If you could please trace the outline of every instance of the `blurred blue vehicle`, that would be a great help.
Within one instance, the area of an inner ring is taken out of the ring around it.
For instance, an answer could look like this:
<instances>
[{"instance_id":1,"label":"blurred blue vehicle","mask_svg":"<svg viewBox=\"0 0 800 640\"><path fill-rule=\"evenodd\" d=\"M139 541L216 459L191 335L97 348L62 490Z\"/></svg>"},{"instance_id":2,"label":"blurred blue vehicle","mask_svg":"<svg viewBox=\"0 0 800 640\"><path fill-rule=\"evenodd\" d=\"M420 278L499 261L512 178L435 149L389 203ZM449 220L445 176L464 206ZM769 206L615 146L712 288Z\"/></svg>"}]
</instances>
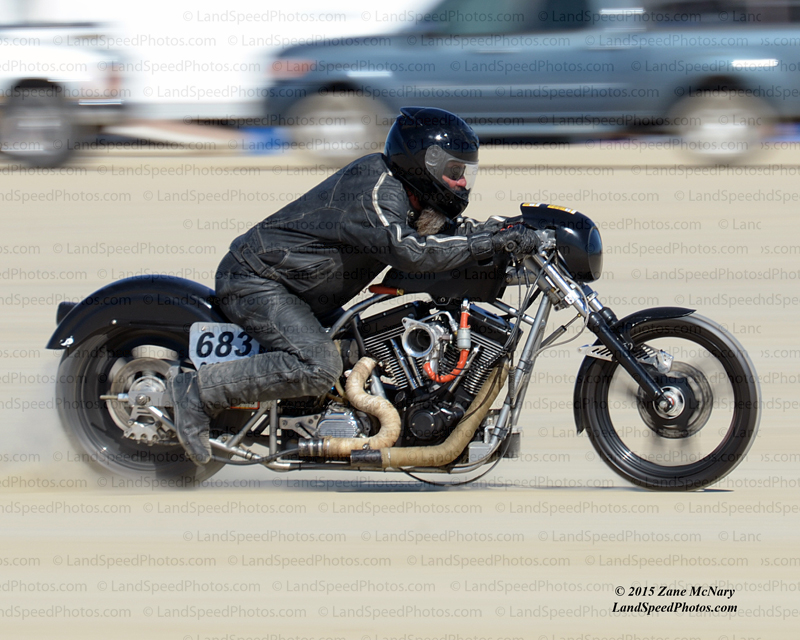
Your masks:
<instances>
[{"instance_id":1,"label":"blurred blue vehicle","mask_svg":"<svg viewBox=\"0 0 800 640\"><path fill-rule=\"evenodd\" d=\"M794 0L764 2L703 0L698 2L653 0L444 0L424 13L375 8L373 20L402 26L392 34L322 40L285 49L267 63L272 76L267 91L265 124L290 127L296 147L332 161L343 160L382 149L385 133L399 107L407 105L435 106L456 112L472 124L484 143L510 137L595 137L619 133L664 132L679 136L682 149L707 162L739 161L761 147L777 121L800 120L799 4Z\"/></svg>"}]
</instances>

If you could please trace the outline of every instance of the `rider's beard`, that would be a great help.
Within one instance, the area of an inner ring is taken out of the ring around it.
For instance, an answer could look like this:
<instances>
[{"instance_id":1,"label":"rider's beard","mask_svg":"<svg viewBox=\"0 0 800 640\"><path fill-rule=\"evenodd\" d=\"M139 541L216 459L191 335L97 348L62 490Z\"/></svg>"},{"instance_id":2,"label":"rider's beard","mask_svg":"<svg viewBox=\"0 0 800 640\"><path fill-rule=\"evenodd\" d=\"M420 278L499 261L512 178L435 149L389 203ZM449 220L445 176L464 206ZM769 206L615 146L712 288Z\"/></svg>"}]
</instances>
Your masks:
<instances>
[{"instance_id":1,"label":"rider's beard","mask_svg":"<svg viewBox=\"0 0 800 640\"><path fill-rule=\"evenodd\" d=\"M447 223L447 217L429 207L422 210L416 222L416 229L419 234L424 236L437 234Z\"/></svg>"}]
</instances>

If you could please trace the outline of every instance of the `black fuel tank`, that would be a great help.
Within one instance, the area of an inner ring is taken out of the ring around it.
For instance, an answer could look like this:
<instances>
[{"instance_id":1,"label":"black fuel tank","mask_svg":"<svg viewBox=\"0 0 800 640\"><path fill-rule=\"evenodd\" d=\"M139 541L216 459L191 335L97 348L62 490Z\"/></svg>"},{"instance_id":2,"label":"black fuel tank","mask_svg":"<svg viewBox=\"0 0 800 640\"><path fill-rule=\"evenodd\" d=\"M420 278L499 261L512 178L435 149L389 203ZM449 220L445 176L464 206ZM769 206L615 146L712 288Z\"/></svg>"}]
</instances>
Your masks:
<instances>
[{"instance_id":1,"label":"black fuel tank","mask_svg":"<svg viewBox=\"0 0 800 640\"><path fill-rule=\"evenodd\" d=\"M542 203L522 203L520 207L524 224L538 230L552 229L556 231L557 248L569 273L579 282L590 282L599 279L602 273L602 242L599 230L591 219L577 211L554 205Z\"/></svg>"},{"instance_id":2,"label":"black fuel tank","mask_svg":"<svg viewBox=\"0 0 800 640\"><path fill-rule=\"evenodd\" d=\"M507 254L495 255L491 264L483 265L476 263L469 263L463 267L439 273L406 273L393 268L386 275L382 284L391 287L401 289L406 293L428 293L435 301L469 299L475 301L491 302L501 297L506 283L506 271L509 261Z\"/></svg>"}]
</instances>

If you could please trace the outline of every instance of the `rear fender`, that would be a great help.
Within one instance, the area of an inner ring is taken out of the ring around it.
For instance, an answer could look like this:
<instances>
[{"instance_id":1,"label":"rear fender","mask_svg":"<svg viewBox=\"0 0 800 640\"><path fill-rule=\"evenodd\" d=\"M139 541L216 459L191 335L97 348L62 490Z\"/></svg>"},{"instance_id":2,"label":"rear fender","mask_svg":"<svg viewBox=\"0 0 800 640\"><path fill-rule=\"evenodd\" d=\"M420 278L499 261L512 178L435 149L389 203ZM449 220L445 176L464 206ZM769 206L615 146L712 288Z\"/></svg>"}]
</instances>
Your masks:
<instances>
[{"instance_id":1,"label":"rear fender","mask_svg":"<svg viewBox=\"0 0 800 640\"><path fill-rule=\"evenodd\" d=\"M113 327L128 327L166 329L187 333L187 340L191 324L195 322L228 322L219 306L213 290L196 282L172 276L150 275L133 277L117 281L98 290L77 304L61 302L57 314L58 325L46 348L51 349L65 349L78 344L95 334Z\"/></svg>"}]
</instances>

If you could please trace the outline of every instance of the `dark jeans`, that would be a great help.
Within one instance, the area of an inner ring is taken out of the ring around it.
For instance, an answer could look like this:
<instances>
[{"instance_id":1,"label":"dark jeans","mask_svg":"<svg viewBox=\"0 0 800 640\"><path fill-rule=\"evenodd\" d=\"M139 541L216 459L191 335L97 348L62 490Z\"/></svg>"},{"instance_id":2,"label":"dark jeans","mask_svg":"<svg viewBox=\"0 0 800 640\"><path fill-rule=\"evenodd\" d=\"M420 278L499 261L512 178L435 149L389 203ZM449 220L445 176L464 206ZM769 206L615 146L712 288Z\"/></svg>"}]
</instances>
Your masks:
<instances>
[{"instance_id":1,"label":"dark jeans","mask_svg":"<svg viewBox=\"0 0 800 640\"><path fill-rule=\"evenodd\" d=\"M223 309L230 321L239 324L269 352L234 361L204 365L197 371L200 394L208 412L213 414L223 409L243 403L321 395L328 391L341 374L343 366L340 354L308 304L290 292L280 283L260 277L228 255L221 262L217 275L216 291Z\"/></svg>"}]
</instances>

